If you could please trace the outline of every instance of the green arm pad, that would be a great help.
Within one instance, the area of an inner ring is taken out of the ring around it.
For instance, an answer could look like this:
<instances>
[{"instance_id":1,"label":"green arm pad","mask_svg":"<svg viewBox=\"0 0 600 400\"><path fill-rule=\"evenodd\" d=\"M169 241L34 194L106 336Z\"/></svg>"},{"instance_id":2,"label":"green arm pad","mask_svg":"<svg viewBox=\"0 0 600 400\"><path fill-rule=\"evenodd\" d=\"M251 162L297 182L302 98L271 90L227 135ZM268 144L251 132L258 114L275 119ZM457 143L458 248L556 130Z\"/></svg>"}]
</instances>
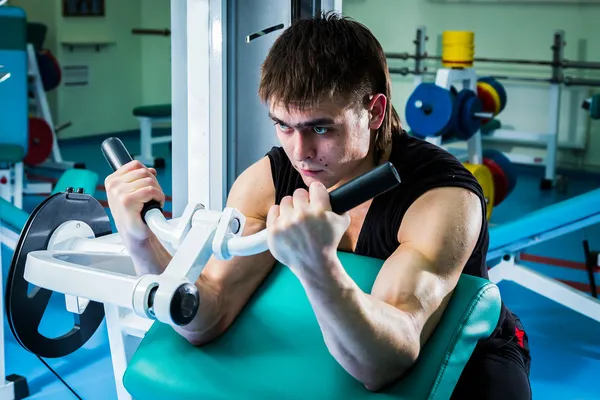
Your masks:
<instances>
[{"instance_id":1,"label":"green arm pad","mask_svg":"<svg viewBox=\"0 0 600 400\"><path fill-rule=\"evenodd\" d=\"M172 108L171 104L158 104L160 105L155 105L139 106L133 109L133 116L139 117L162 118L171 117Z\"/></svg>"},{"instance_id":2,"label":"green arm pad","mask_svg":"<svg viewBox=\"0 0 600 400\"><path fill-rule=\"evenodd\" d=\"M94 196L99 178L97 173L84 169L69 169L63 173L52 190L51 195L58 193L65 192L70 187L75 190L78 188L83 188L85 193Z\"/></svg>"},{"instance_id":3,"label":"green arm pad","mask_svg":"<svg viewBox=\"0 0 600 400\"><path fill-rule=\"evenodd\" d=\"M302 286L288 268L278 264L231 327L215 341L200 347L194 347L165 324L155 323L144 338L130 362L123 379L125 387L135 399L320 399L445 399L449 398L464 367L479 340L488 337L497 325L501 304L498 288L490 281L463 274L439 326L423 349L417 363L399 382L380 392L372 393L344 370L330 354L325 344L316 318ZM364 291L369 292L384 261L346 253L339 253L339 257L348 273Z\"/></svg>"}]
</instances>

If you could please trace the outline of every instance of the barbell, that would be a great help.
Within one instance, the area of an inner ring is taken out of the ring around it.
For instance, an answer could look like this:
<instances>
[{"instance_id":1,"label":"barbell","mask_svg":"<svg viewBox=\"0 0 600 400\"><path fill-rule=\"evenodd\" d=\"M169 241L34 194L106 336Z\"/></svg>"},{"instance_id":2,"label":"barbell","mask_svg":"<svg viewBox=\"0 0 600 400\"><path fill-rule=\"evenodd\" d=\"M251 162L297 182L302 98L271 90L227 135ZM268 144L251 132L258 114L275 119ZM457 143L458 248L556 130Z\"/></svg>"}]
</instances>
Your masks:
<instances>
[{"instance_id":1,"label":"barbell","mask_svg":"<svg viewBox=\"0 0 600 400\"><path fill-rule=\"evenodd\" d=\"M458 91L454 88L447 89L428 82L422 83L412 92L406 104L405 115L413 135L422 138L441 136L446 138L453 137L462 140L468 140L480 129L481 125L487 123L502 111L506 107L507 96L503 86L494 79L489 77L478 78L477 87L477 92L467 89Z\"/></svg>"}]
</instances>

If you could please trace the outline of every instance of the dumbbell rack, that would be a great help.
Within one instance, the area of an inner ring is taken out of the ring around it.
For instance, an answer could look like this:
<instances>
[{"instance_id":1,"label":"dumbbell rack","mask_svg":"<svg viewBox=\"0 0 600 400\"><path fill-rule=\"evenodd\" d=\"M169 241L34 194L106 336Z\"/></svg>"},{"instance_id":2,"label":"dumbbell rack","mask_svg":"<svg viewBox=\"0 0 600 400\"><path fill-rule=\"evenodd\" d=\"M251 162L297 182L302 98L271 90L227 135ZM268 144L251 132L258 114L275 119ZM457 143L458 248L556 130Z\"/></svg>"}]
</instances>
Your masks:
<instances>
[{"instance_id":1,"label":"dumbbell rack","mask_svg":"<svg viewBox=\"0 0 600 400\"><path fill-rule=\"evenodd\" d=\"M449 68L439 68L436 73L435 84L449 91L453 85L457 90L466 89L477 93L477 76L476 71L472 68L457 69ZM468 162L472 164L483 164L483 158L482 137L480 129L476 133L467 140L467 155L455 155L461 162ZM442 136L428 137L427 141L436 145L442 148Z\"/></svg>"}]
</instances>

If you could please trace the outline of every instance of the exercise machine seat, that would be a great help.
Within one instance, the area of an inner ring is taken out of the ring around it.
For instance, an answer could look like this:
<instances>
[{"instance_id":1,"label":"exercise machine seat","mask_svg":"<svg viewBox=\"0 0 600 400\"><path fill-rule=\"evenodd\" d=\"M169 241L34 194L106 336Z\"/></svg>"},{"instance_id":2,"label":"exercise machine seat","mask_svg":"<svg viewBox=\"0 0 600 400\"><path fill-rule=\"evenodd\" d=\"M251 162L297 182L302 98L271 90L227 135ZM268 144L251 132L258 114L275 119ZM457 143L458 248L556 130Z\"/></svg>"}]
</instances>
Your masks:
<instances>
[{"instance_id":1,"label":"exercise machine seat","mask_svg":"<svg viewBox=\"0 0 600 400\"><path fill-rule=\"evenodd\" d=\"M330 354L324 342L316 318L302 286L292 272L278 263L230 328L216 340L203 346L193 346L166 324L154 323L131 359L123 378L125 389L136 399L393 399L448 399L478 340L488 337L497 325L500 313L501 301L498 288L490 281L467 275L462 276L439 326L423 349L418 362L399 382L380 392L371 392L344 370ZM384 261L353 254L340 252L339 257L347 272L365 292L369 292Z\"/></svg>"},{"instance_id":2,"label":"exercise machine seat","mask_svg":"<svg viewBox=\"0 0 600 400\"><path fill-rule=\"evenodd\" d=\"M133 115L136 117L162 118L171 117L171 111L172 109L171 104L160 104L156 105L139 106L133 109Z\"/></svg>"},{"instance_id":3,"label":"exercise machine seat","mask_svg":"<svg viewBox=\"0 0 600 400\"><path fill-rule=\"evenodd\" d=\"M560 202L553 204L532 212L520 218L490 228L490 236L489 253L493 253L498 249L508 246L517 244L522 241L526 241L533 237L538 236L544 233L557 230L563 227L577 223L579 221L583 221L600 213L600 189L596 189L591 191Z\"/></svg>"},{"instance_id":4,"label":"exercise machine seat","mask_svg":"<svg viewBox=\"0 0 600 400\"><path fill-rule=\"evenodd\" d=\"M12 163L17 163L22 162L25 156L25 151L26 153L25 147L19 145L11 144L6 144L0 143L0 162L9 163L14 164ZM0 138L0 142L4 139Z\"/></svg>"}]
</instances>

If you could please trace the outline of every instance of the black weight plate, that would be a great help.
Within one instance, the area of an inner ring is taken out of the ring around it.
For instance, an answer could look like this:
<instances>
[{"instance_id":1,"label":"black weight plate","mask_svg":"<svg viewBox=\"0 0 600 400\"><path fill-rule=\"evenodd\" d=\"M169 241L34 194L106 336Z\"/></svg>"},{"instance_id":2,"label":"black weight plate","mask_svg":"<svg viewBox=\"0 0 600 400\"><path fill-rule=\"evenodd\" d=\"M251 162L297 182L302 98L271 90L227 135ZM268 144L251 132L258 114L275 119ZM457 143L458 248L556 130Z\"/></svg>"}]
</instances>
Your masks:
<instances>
[{"instance_id":1,"label":"black weight plate","mask_svg":"<svg viewBox=\"0 0 600 400\"><path fill-rule=\"evenodd\" d=\"M54 231L62 224L70 220L79 220L89 225L97 238L112 233L110 221L102 205L90 195L74 193L58 193L44 200L31 214L19 238L13 257L8 275L5 298L7 319L11 330L16 340L27 350L39 356L47 358L58 358L73 353L84 345L96 331L104 317L103 304L90 301L83 314L73 315L74 323L73 328L64 335L54 338L45 337L38 330L52 293L50 289L38 288L28 295L28 283L24 277L27 255L33 251L45 250Z\"/></svg>"}]
</instances>

